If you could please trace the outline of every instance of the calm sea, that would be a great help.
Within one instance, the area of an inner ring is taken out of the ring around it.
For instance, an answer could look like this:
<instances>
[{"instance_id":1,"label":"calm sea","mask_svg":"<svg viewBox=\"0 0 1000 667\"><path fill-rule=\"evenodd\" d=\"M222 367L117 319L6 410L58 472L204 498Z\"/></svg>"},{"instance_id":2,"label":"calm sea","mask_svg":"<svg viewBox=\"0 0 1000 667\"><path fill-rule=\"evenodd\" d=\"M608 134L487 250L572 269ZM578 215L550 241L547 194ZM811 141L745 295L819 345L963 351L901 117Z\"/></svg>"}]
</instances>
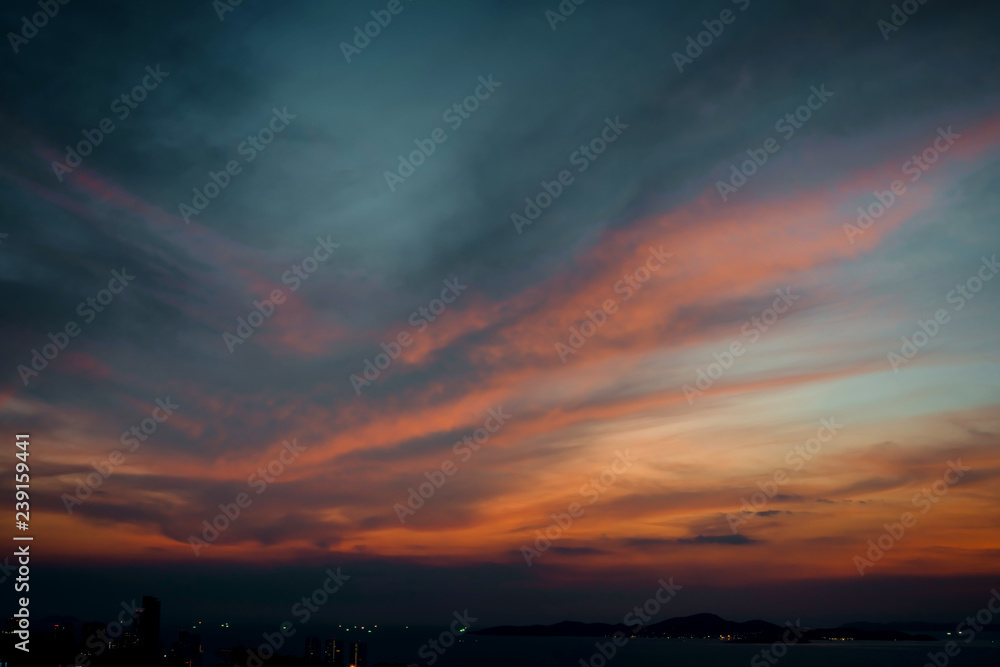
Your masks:
<instances>
[{"instance_id":1,"label":"calm sea","mask_svg":"<svg viewBox=\"0 0 1000 667\"><path fill-rule=\"evenodd\" d=\"M787 652L774 663L766 661L760 653L771 645L733 644L704 640L633 639L606 662L608 667L725 667L734 666L763 667L772 665L784 667L922 667L929 663L928 652L942 652L946 638L943 633L929 633L943 642L816 642L788 647ZM465 634L462 639L437 657L433 667L581 667L581 659L596 667L603 666L600 658L591 661L592 656L599 655L594 643L606 644L610 639L579 638L483 637ZM428 665L428 653L420 654L421 647L441 632L439 628L369 628L363 631L321 627L300 627L280 653L303 656L305 636L338 637L350 641L361 639L369 644L369 667L381 662ZM960 653L935 667L1000 667L1000 633L984 632L971 644L960 643ZM207 659L212 649L239 643L256 645L260 643L260 633L241 633L203 633ZM205 665L217 664L216 660L208 659Z\"/></svg>"}]
</instances>

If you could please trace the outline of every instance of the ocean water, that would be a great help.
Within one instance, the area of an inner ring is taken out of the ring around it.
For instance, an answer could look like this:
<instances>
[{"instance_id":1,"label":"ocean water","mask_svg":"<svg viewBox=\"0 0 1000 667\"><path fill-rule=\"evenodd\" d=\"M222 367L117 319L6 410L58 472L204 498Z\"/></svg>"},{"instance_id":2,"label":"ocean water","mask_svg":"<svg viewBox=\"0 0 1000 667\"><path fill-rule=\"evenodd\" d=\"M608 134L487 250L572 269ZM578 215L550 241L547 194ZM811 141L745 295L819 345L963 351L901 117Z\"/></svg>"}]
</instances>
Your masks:
<instances>
[{"instance_id":1,"label":"ocean water","mask_svg":"<svg viewBox=\"0 0 1000 667\"><path fill-rule=\"evenodd\" d=\"M770 645L736 644L705 640L653 639L634 639L605 663L610 667L724 667L742 665L753 667L776 665L783 667L882 667L891 666L920 667L929 662L927 653L943 651L943 643L917 642L821 642L789 646L783 656L770 662L760 653ZM433 667L580 667L587 664L598 667L603 664L594 642L605 643L610 640L589 638L504 638L471 636L440 657ZM947 667L1000 667L1000 638L995 637L963 645L958 656L948 658Z\"/></svg>"},{"instance_id":2,"label":"ocean water","mask_svg":"<svg viewBox=\"0 0 1000 667\"><path fill-rule=\"evenodd\" d=\"M426 643L440 634L442 628L378 628L370 632L348 631L334 627L300 628L279 653L302 655L306 635L317 635L322 639L335 636L348 642L362 640L368 643L369 667L379 663L428 664L434 655L433 667L582 667L589 664L593 667L725 667L733 666L764 667L921 667L930 663L928 653L939 653L948 660L933 667L1000 667L1000 632L983 632L971 643L959 642L960 653L953 657L943 655L946 636L942 633L926 633L942 640L938 642L817 642L789 646L783 655L766 660L761 652L772 648L767 644L735 644L709 640L659 639L632 639L609 659L605 659L594 644L609 644L610 638L530 637L488 637L466 634L442 654L432 653ZM256 646L261 636L256 633L240 636L203 636L208 659L213 649L240 643ZM205 665L217 664L209 658Z\"/></svg>"}]
</instances>

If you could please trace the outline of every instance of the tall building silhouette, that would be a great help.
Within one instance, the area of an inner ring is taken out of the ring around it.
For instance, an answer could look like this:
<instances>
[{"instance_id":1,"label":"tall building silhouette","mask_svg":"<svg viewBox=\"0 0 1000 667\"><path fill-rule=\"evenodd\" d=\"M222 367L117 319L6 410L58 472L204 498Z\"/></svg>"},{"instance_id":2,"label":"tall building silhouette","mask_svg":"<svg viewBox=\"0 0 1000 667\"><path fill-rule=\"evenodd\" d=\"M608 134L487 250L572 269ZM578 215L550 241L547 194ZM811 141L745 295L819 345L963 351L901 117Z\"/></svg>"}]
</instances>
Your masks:
<instances>
[{"instance_id":1,"label":"tall building silhouette","mask_svg":"<svg viewBox=\"0 0 1000 667\"><path fill-rule=\"evenodd\" d=\"M137 625L138 647L143 667L152 667L159 663L160 649L160 617L161 613L160 602L157 598L150 596L142 596L142 607L138 612Z\"/></svg>"},{"instance_id":2,"label":"tall building silhouette","mask_svg":"<svg viewBox=\"0 0 1000 667\"><path fill-rule=\"evenodd\" d=\"M344 641L335 639L329 639L325 641L324 659L324 663L332 665L335 667L345 667Z\"/></svg>"},{"instance_id":3,"label":"tall building silhouette","mask_svg":"<svg viewBox=\"0 0 1000 667\"><path fill-rule=\"evenodd\" d=\"M42 641L47 643L50 650L72 652L76 645L73 623L64 623L53 624L50 629L41 633L40 637Z\"/></svg>"},{"instance_id":4,"label":"tall building silhouette","mask_svg":"<svg viewBox=\"0 0 1000 667\"><path fill-rule=\"evenodd\" d=\"M351 667L367 667L367 643L358 641L350 644L350 661L349 663Z\"/></svg>"},{"instance_id":5,"label":"tall building silhouette","mask_svg":"<svg viewBox=\"0 0 1000 667\"><path fill-rule=\"evenodd\" d=\"M180 631L178 641L174 643L170 656L174 662L170 664L180 664L186 667L202 667L203 663L203 651L201 643L200 635L184 630Z\"/></svg>"},{"instance_id":6,"label":"tall building silhouette","mask_svg":"<svg viewBox=\"0 0 1000 667\"><path fill-rule=\"evenodd\" d=\"M320 662L322 657L321 643L319 638L315 636L308 636L305 640L305 658L310 661Z\"/></svg>"},{"instance_id":7,"label":"tall building silhouette","mask_svg":"<svg viewBox=\"0 0 1000 667\"><path fill-rule=\"evenodd\" d=\"M107 623L96 621L91 621L82 623L81 638L81 653L87 656L94 656L99 650L102 654L110 649L110 642L105 640L100 639L100 633L107 631Z\"/></svg>"}]
</instances>

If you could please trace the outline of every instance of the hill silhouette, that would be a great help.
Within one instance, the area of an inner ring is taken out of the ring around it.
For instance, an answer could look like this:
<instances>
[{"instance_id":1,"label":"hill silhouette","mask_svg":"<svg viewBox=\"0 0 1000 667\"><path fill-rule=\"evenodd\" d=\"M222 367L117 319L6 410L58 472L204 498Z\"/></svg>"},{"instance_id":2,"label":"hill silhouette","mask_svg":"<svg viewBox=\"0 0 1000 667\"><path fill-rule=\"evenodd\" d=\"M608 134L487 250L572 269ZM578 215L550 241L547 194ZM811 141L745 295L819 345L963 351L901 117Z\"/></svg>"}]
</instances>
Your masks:
<instances>
[{"instance_id":1,"label":"hill silhouette","mask_svg":"<svg viewBox=\"0 0 1000 667\"><path fill-rule=\"evenodd\" d=\"M501 626L479 630L469 633L492 636L573 637L608 637L620 632L629 637L654 638L684 638L717 639L738 642L768 642L781 641L788 635L791 625L779 625L762 620L753 620L742 622L728 620L711 613L701 613L688 616L676 617L638 628L635 623L629 624L587 623L572 621L564 621L551 625ZM843 626L831 629L820 629L801 627L792 635L799 644L814 640L905 641L937 641L926 635L911 635L894 628L859 622L856 627Z\"/></svg>"}]
</instances>

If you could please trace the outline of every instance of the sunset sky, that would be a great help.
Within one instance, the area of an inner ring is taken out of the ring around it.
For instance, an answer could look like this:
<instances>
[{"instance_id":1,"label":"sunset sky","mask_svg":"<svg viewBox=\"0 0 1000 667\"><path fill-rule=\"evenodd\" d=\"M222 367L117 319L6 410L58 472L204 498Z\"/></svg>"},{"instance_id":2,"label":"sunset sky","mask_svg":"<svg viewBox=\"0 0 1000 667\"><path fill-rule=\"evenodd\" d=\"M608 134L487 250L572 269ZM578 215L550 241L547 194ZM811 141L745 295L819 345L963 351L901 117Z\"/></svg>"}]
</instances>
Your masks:
<instances>
[{"instance_id":1,"label":"sunset sky","mask_svg":"<svg viewBox=\"0 0 1000 667\"><path fill-rule=\"evenodd\" d=\"M560 23L545 15L557 2L402 2L402 11L356 54L340 47L386 3L267 3L247 0L222 16L204 2L68 4L26 43L3 54L0 263L4 302L0 420L5 433L31 433L33 547L46 611L91 616L141 592L162 597L166 614L277 621L334 566L353 576L331 615L387 624L478 609L484 624L616 619L670 577L683 586L672 613L714 612L729 617L829 621L958 618L980 607L1000 578L1000 277L1000 97L995 6L971 2L927 2L896 31L885 31L892 3L839 2L835 8L762 0L704 3L586 2ZM252 501L217 539L195 551L190 540L242 492ZM916 521L861 577L857 560L907 511ZM527 565L524 551L574 502L583 512ZM53 170L104 118L115 126L72 171ZM439 128L447 138L401 182L385 177ZM734 19L690 62L675 57L725 9ZM409 495L450 460L452 472L418 510L402 513ZM283 301L244 342L237 324L277 290ZM375 379L353 380L402 334L409 343ZM108 288L114 271L135 277L98 312L77 306ZM43 368L31 358L72 321L80 330ZM178 406L141 441L122 435L153 416L158 400ZM196 194L230 163L239 168L196 215ZM68 501L117 450L122 456L88 498ZM750 152L768 157L740 187L724 188ZM37 6L13 2L0 13L7 33ZM559 195L529 224L517 223L544 188ZM159 71L125 119L116 100L149 78ZM460 441L485 425L495 429L476 451ZM894 199L862 229L857 209ZM258 149L242 143L269 126L274 140ZM265 486L259 472L284 451L285 461ZM574 338L591 311L603 325ZM446 113L465 99L467 117Z\"/></svg>"}]
</instances>

